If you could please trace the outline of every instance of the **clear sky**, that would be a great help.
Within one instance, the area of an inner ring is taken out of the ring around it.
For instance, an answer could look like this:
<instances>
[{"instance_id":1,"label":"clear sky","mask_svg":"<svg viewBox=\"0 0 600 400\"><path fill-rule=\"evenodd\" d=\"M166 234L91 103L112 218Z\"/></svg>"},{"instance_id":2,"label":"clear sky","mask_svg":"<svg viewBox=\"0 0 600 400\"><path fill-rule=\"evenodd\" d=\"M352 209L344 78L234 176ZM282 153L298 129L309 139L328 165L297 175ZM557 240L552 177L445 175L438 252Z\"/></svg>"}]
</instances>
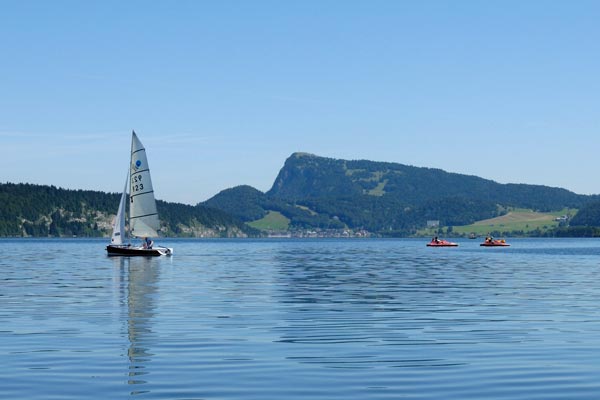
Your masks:
<instances>
[{"instance_id":1,"label":"clear sky","mask_svg":"<svg viewBox=\"0 0 600 400\"><path fill-rule=\"evenodd\" d=\"M475 175L505 183L526 183L562 187L583 194L600 193L600 178L596 175L600 161L600 1L395 1L368 0L236 1L0 1L0 182L25 182L119 193L128 166L131 129L135 129L147 150L157 198L194 205L227 188L246 183L264 192L269 189L287 157L296 150L336 158L395 162Z\"/></svg>"}]
</instances>

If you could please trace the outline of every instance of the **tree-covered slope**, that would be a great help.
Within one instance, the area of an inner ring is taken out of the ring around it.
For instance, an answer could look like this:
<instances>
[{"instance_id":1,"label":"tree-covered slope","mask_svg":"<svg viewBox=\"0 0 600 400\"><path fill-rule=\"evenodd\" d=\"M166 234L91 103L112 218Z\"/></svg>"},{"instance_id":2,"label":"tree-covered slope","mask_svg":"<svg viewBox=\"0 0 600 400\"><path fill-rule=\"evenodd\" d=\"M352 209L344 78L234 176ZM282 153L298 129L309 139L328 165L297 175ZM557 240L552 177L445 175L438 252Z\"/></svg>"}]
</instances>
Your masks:
<instances>
[{"instance_id":1,"label":"tree-covered slope","mask_svg":"<svg viewBox=\"0 0 600 400\"><path fill-rule=\"evenodd\" d=\"M7 183L0 185L0 236L106 236L110 234L121 194L113 194L96 191L74 190L63 189L52 186ZM194 206L158 201L157 205L161 220L161 230L164 235L171 236L238 236L257 235L257 231L247 226L241 221L222 211L199 206Z\"/></svg>"},{"instance_id":2,"label":"tree-covered slope","mask_svg":"<svg viewBox=\"0 0 600 400\"><path fill-rule=\"evenodd\" d=\"M570 220L570 226L589 226L600 227L600 202L594 201L581 208L574 217Z\"/></svg>"},{"instance_id":3,"label":"tree-covered slope","mask_svg":"<svg viewBox=\"0 0 600 400\"><path fill-rule=\"evenodd\" d=\"M238 218L245 222L249 222L259 220L265 216L270 211L275 211L280 213L291 220L291 227L297 229L318 227L319 228L343 228L345 225L338 220L330 218L327 214L320 214L313 211L306 207L285 200L273 198L258 190L249 186L238 186L233 188L227 189L222 191L210 199L201 204L202 206L209 207L221 210Z\"/></svg>"},{"instance_id":4,"label":"tree-covered slope","mask_svg":"<svg viewBox=\"0 0 600 400\"><path fill-rule=\"evenodd\" d=\"M221 191L210 199L201 204L207 207L216 208L235 216L245 221L250 221L257 220L264 217L269 207L269 201L266 195L262 192L250 186L243 185Z\"/></svg>"}]
</instances>

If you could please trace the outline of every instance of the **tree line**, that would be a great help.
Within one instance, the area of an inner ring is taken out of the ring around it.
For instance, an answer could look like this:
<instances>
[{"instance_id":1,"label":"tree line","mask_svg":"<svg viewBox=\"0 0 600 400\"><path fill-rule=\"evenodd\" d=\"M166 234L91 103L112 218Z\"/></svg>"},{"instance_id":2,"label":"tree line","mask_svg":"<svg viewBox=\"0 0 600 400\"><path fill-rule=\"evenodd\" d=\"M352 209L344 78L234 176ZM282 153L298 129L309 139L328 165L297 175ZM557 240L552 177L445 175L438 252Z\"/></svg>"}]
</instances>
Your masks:
<instances>
[{"instance_id":1,"label":"tree line","mask_svg":"<svg viewBox=\"0 0 600 400\"><path fill-rule=\"evenodd\" d=\"M86 190L73 190L44 185L4 183L0 185L0 237L13 237L26 236L45 237L50 236L57 237L72 236L97 237L110 235L113 219L116 213L121 194ZM238 219L222 211L201 206L195 206L166 202L158 200L157 205L164 234L170 236L191 236L194 231L189 228L199 227L212 230L222 236L252 236L261 235L258 231L248 226Z\"/></svg>"}]
</instances>

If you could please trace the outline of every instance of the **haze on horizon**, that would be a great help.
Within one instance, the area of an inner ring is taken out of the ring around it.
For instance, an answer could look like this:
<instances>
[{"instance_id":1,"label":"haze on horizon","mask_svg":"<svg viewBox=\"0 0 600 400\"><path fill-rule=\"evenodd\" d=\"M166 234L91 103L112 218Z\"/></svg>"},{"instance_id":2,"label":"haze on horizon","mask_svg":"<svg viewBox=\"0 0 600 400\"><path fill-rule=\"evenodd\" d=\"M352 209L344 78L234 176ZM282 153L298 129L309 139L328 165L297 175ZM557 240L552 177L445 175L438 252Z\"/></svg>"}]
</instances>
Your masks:
<instances>
[{"instance_id":1,"label":"haze on horizon","mask_svg":"<svg viewBox=\"0 0 600 400\"><path fill-rule=\"evenodd\" d=\"M141 2L83 2L5 1L0 19L0 144L0 182L24 182L112 192L120 192L128 163L131 132L134 128L147 150L157 198L194 205L225 189L244 183L268 191L286 158L295 152L309 152L324 157L394 162L478 176L502 183L523 183L562 187L580 194L600 194L600 185L595 177L600 136L600 42L600 3L594 1L562 2L528 1L483 2L311 1Z\"/></svg>"}]
</instances>

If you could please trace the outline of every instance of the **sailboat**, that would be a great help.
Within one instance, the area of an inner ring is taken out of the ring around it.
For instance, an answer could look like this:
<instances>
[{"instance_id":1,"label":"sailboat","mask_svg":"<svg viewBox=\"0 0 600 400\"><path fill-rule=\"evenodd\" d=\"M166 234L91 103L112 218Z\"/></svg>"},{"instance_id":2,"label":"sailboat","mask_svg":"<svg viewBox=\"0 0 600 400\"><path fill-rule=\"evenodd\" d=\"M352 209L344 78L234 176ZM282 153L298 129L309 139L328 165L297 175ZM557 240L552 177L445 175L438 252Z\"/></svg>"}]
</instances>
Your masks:
<instances>
[{"instance_id":1,"label":"sailboat","mask_svg":"<svg viewBox=\"0 0 600 400\"><path fill-rule=\"evenodd\" d=\"M110 244L106 248L108 255L133 256L150 256L173 255L173 248L146 245L146 238L157 237L160 224L145 149L133 130L132 137L130 165L114 225ZM129 186L129 232L131 237L145 238L144 246L134 246L125 242L127 190Z\"/></svg>"}]
</instances>

